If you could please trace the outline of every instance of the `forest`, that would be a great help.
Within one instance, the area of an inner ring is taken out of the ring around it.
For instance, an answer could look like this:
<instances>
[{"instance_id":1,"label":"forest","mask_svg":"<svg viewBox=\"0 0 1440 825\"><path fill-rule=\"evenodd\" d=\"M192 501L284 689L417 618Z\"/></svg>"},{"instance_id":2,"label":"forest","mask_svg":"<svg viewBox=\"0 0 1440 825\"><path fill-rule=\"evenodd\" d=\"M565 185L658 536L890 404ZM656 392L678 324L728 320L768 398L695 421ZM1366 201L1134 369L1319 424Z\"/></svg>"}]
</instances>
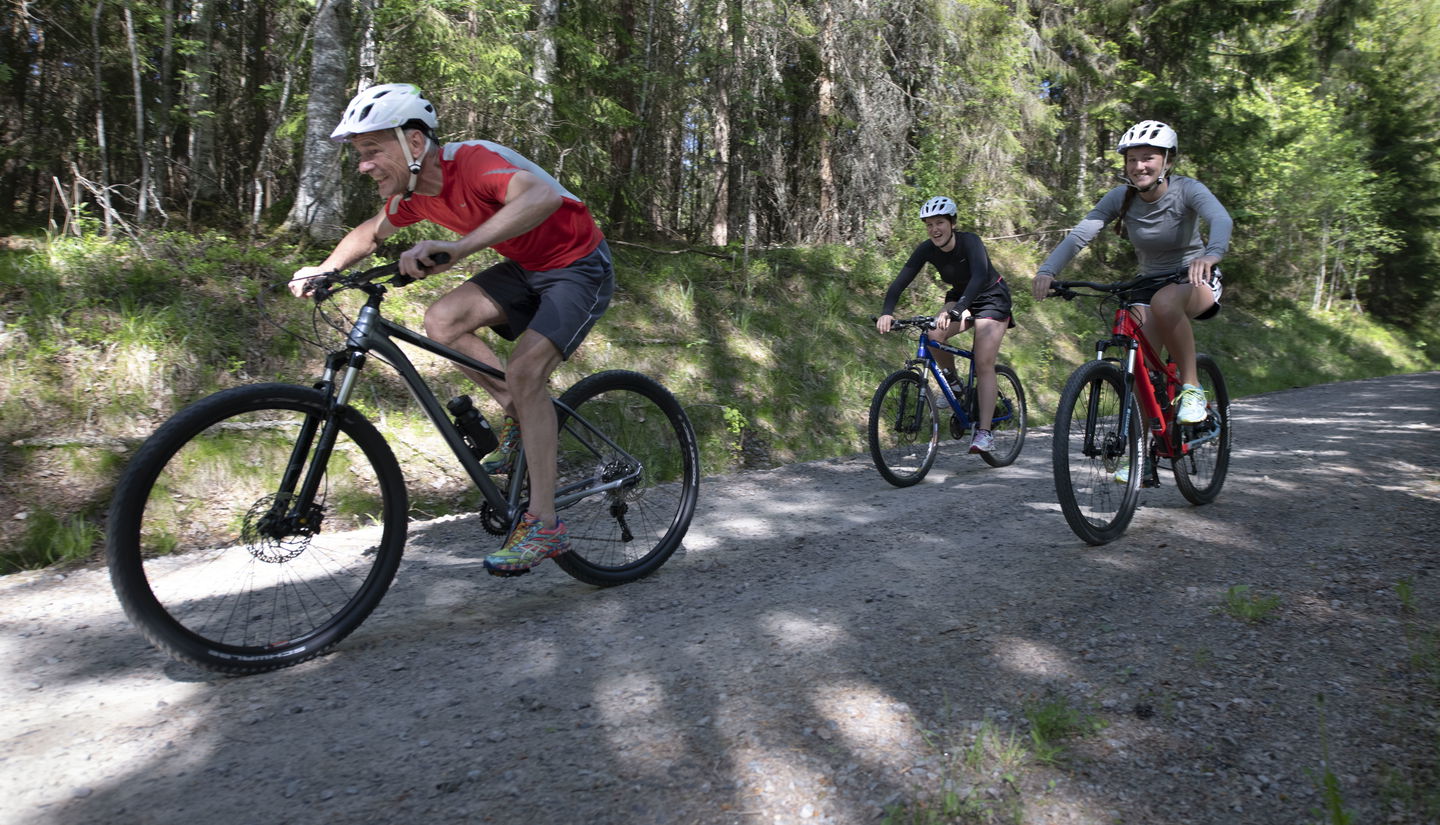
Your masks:
<instances>
[{"instance_id":1,"label":"forest","mask_svg":"<svg viewBox=\"0 0 1440 825\"><path fill-rule=\"evenodd\" d=\"M373 188L328 134L349 96L376 82L413 82L438 104L442 139L486 138L513 146L544 166L587 201L611 238L698 248L742 250L832 244L883 249L915 242L914 206L927 196L946 193L961 203L961 224L990 239L1017 238L1048 246L1116 181L1115 138L1136 119L1164 119L1181 134L1181 172L1204 180L1237 218L1236 238L1227 265L1227 298L1258 306L1278 297L1320 309L1352 309L1404 326L1425 322L1440 275L1439 38L1439 0L619 0L10 0L0 66L0 188L4 231L111 235L139 240L159 230L327 241L375 209Z\"/></svg>"}]
</instances>

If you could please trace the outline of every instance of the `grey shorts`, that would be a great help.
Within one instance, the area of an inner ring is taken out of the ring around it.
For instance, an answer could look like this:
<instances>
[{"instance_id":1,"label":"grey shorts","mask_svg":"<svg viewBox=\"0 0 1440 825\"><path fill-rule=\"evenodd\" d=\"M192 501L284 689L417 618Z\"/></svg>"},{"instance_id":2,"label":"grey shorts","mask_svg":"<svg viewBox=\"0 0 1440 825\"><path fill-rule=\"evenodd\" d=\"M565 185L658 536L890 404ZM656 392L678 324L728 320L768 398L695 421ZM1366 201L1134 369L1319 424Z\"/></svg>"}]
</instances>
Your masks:
<instances>
[{"instance_id":1,"label":"grey shorts","mask_svg":"<svg viewBox=\"0 0 1440 825\"><path fill-rule=\"evenodd\" d=\"M614 274L609 247L603 240L594 251L565 267L543 271L528 271L508 259L477 274L470 279L501 307L506 315L506 323L491 327L504 339L514 340L527 330L533 330L550 340L567 360L607 308L614 291Z\"/></svg>"}]
</instances>

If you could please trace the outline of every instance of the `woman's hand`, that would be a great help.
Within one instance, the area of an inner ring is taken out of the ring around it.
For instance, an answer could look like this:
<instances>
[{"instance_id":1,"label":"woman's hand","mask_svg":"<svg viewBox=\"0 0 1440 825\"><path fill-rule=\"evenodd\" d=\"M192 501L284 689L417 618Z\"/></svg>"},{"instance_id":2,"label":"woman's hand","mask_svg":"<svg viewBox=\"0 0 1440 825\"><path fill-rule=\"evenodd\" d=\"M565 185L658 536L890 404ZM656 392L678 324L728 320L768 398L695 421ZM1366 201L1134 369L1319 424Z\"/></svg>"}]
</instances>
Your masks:
<instances>
[{"instance_id":1,"label":"woman's hand","mask_svg":"<svg viewBox=\"0 0 1440 825\"><path fill-rule=\"evenodd\" d=\"M1051 275L1043 274L1037 274L1032 282L1032 294L1036 300L1043 300L1049 296L1050 288L1054 279Z\"/></svg>"},{"instance_id":2,"label":"woman's hand","mask_svg":"<svg viewBox=\"0 0 1440 825\"><path fill-rule=\"evenodd\" d=\"M1188 270L1189 283L1194 286L1208 285L1214 266L1220 262L1220 257L1207 255L1196 258L1190 262Z\"/></svg>"},{"instance_id":3,"label":"woman's hand","mask_svg":"<svg viewBox=\"0 0 1440 825\"><path fill-rule=\"evenodd\" d=\"M887 333L891 330L894 320L892 315L885 314L878 317L876 321L876 328L882 334Z\"/></svg>"}]
</instances>

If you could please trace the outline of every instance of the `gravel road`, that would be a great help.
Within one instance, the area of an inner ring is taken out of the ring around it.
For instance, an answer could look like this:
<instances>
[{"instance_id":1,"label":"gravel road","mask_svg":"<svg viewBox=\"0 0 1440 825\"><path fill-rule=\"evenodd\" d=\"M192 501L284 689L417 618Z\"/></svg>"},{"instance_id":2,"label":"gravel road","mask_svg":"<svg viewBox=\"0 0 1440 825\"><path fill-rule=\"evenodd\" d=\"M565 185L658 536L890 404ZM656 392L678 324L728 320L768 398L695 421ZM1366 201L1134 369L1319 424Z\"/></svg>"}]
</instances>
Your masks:
<instances>
[{"instance_id":1,"label":"gravel road","mask_svg":"<svg viewBox=\"0 0 1440 825\"><path fill-rule=\"evenodd\" d=\"M1169 481L1143 494L1142 508L1123 540L1094 549L1072 536L1054 502L1048 431L1033 432L1017 465L992 470L949 441L926 483L903 491L885 484L864 455L708 479L686 547L650 580L606 591L581 585L550 564L519 580L493 580L480 565L491 540L471 517L415 524L397 583L374 616L333 653L285 672L225 679L169 662L127 625L101 566L0 578L0 822L30 825L296 823L873 823L903 808L906 822L1303 823L1322 821L1320 779L1333 774L1337 800L1362 823L1430 822L1404 790L1406 781L1437 781L1436 672L1414 667L1411 656L1440 625L1436 535L1440 517L1440 372L1276 392L1236 402L1232 472L1218 502L1193 509ZM1245 623L1219 608L1233 585L1279 600L1268 620ZM1069 708L1072 736L1031 738L1042 712ZM943 788L953 791L950 819L941 817Z\"/></svg>"}]
</instances>

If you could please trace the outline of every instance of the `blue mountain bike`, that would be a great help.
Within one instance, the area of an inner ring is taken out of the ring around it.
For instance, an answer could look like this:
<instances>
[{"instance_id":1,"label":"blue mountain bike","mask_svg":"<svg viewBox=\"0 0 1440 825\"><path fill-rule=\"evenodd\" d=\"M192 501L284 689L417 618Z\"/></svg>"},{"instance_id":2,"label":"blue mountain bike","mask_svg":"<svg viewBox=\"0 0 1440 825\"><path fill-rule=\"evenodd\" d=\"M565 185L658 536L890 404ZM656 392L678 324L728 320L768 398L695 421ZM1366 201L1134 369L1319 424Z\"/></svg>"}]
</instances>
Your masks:
<instances>
[{"instance_id":1,"label":"blue mountain bike","mask_svg":"<svg viewBox=\"0 0 1440 825\"><path fill-rule=\"evenodd\" d=\"M960 440L979 419L976 404L976 373L972 352L929 339L926 332L935 326L931 315L895 320L892 329L912 328L918 330L917 352L905 367L885 377L874 394L869 413L868 435L871 454L879 472L890 483L901 488L914 485L923 479L935 462L940 439L940 398L950 407L949 435ZM1020 455L1026 435L1026 408L1024 390L1016 372L1008 366L996 364L997 392L991 427L995 443L994 450L979 455L991 467L1008 466ZM952 388L945 380L933 354L935 348L952 354L970 364L964 384Z\"/></svg>"}]
</instances>

